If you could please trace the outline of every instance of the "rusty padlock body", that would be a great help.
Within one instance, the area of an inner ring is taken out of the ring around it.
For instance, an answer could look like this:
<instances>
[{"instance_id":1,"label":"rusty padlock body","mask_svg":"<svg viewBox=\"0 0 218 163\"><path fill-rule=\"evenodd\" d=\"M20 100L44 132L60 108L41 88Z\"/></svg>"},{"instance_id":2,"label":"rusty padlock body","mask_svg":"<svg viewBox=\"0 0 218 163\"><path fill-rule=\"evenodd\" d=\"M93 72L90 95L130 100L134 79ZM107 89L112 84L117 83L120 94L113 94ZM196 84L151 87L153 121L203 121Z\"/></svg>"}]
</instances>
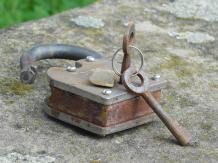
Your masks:
<instances>
[{"instance_id":1,"label":"rusty padlock body","mask_svg":"<svg viewBox=\"0 0 218 163\"><path fill-rule=\"evenodd\" d=\"M55 118L84 129L96 134L104 136L113 133L144 124L153 120L155 115L147 103L140 97L130 93L125 89L123 85L116 83L115 87L111 89L112 93L108 95L103 94L104 87L97 87L91 84L88 79L94 69L98 68L107 69L111 69L111 62L103 59L98 59L93 62L87 62L87 60L79 60L81 67L77 68L75 72L68 72L62 67L53 67L49 69L47 73L50 81L51 92L51 96L46 99L44 110L46 113ZM166 85L166 80L155 80L149 79L149 84L148 89L153 95L157 101L160 101L161 91Z\"/></svg>"}]
</instances>

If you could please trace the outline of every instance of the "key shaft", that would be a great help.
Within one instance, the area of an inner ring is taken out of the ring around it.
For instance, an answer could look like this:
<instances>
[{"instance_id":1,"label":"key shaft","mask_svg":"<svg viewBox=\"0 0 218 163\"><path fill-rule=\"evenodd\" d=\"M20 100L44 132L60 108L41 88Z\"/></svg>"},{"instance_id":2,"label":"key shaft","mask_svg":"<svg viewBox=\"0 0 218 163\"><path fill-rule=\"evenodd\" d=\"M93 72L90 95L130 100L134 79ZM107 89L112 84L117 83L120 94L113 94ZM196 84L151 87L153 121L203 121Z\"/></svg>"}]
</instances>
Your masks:
<instances>
[{"instance_id":1,"label":"key shaft","mask_svg":"<svg viewBox=\"0 0 218 163\"><path fill-rule=\"evenodd\" d=\"M141 82L141 85L139 86L135 86L131 81L131 77L136 71L136 70L132 68L128 68L123 74L122 77L123 83L127 90L131 91L133 93L141 96L147 103L160 119L174 136L181 145L187 145L191 139L191 136L189 132L181 126L180 126L178 122L167 113L165 112L161 106L152 95L148 90L147 92L148 84L148 79L143 72L140 72L136 75L140 78Z\"/></svg>"}]
</instances>

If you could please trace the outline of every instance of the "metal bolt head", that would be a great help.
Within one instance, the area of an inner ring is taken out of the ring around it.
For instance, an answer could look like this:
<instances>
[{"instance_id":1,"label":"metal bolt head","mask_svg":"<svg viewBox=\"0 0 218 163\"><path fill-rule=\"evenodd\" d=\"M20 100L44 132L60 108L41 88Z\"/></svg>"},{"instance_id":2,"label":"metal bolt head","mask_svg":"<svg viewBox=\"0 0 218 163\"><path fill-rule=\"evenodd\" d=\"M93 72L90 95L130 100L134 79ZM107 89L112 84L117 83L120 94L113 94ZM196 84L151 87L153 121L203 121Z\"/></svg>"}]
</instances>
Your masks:
<instances>
[{"instance_id":1,"label":"metal bolt head","mask_svg":"<svg viewBox=\"0 0 218 163\"><path fill-rule=\"evenodd\" d=\"M86 59L88 62L94 62L95 60L96 59L92 56L87 56Z\"/></svg>"},{"instance_id":2,"label":"metal bolt head","mask_svg":"<svg viewBox=\"0 0 218 163\"><path fill-rule=\"evenodd\" d=\"M75 72L76 71L76 67L72 66L68 66L66 69L66 71L71 72Z\"/></svg>"},{"instance_id":3,"label":"metal bolt head","mask_svg":"<svg viewBox=\"0 0 218 163\"><path fill-rule=\"evenodd\" d=\"M158 74L156 74L150 78L153 80L159 80L160 79L160 75Z\"/></svg>"},{"instance_id":4,"label":"metal bolt head","mask_svg":"<svg viewBox=\"0 0 218 163\"><path fill-rule=\"evenodd\" d=\"M112 90L108 89L104 89L102 92L102 94L106 95L110 95L112 92Z\"/></svg>"}]
</instances>

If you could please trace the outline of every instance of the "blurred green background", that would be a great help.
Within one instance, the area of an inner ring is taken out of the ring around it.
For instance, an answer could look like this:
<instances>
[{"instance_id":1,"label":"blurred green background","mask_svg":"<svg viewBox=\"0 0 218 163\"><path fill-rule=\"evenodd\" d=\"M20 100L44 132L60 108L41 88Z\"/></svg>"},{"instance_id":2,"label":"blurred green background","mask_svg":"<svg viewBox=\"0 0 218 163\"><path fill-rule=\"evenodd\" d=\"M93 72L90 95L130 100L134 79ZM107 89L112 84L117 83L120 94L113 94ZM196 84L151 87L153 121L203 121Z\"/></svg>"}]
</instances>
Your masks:
<instances>
[{"instance_id":1,"label":"blurred green background","mask_svg":"<svg viewBox=\"0 0 218 163\"><path fill-rule=\"evenodd\" d=\"M0 0L0 28L4 28L22 22L34 19L37 19L51 15L65 10L77 7L82 7L90 4L96 1L97 0Z\"/></svg>"}]
</instances>

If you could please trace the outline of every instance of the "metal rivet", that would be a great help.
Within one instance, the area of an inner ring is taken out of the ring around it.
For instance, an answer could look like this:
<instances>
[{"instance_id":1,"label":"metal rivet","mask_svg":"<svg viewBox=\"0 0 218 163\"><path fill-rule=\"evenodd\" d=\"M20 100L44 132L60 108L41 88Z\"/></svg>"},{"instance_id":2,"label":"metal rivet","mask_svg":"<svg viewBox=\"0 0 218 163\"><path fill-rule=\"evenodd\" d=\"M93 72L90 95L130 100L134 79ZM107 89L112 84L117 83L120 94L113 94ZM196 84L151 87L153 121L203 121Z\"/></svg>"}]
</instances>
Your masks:
<instances>
[{"instance_id":1,"label":"metal rivet","mask_svg":"<svg viewBox=\"0 0 218 163\"><path fill-rule=\"evenodd\" d=\"M160 75L158 74L156 74L150 78L153 80L159 80L160 79Z\"/></svg>"},{"instance_id":2,"label":"metal rivet","mask_svg":"<svg viewBox=\"0 0 218 163\"><path fill-rule=\"evenodd\" d=\"M75 72L76 71L76 67L72 66L68 66L66 69L66 71L71 72Z\"/></svg>"},{"instance_id":3,"label":"metal rivet","mask_svg":"<svg viewBox=\"0 0 218 163\"><path fill-rule=\"evenodd\" d=\"M104 89L102 92L102 94L106 95L110 95L112 92L112 90L108 89Z\"/></svg>"},{"instance_id":4,"label":"metal rivet","mask_svg":"<svg viewBox=\"0 0 218 163\"><path fill-rule=\"evenodd\" d=\"M94 62L95 60L96 59L92 56L87 56L86 59L88 62Z\"/></svg>"}]
</instances>

